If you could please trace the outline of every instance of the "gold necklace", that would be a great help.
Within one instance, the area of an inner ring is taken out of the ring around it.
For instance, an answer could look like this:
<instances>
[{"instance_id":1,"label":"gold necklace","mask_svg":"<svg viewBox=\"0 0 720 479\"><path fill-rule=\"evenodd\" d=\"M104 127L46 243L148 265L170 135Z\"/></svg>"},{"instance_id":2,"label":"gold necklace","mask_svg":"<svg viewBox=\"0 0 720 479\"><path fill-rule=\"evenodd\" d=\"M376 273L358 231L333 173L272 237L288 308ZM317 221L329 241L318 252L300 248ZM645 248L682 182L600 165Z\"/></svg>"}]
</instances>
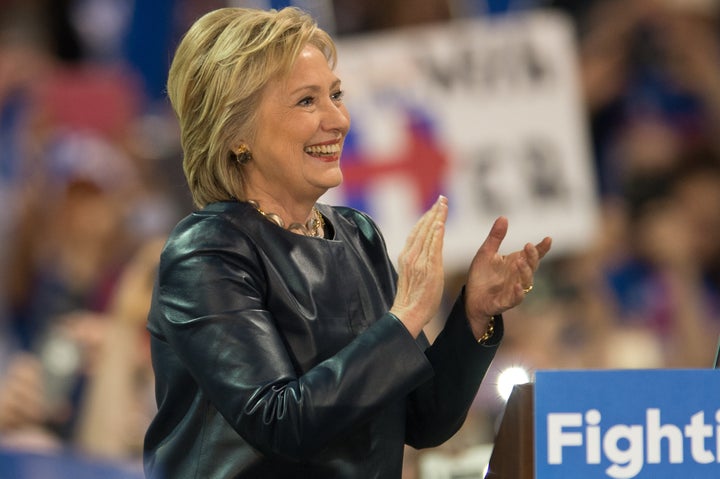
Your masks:
<instances>
[{"instance_id":1,"label":"gold necklace","mask_svg":"<svg viewBox=\"0 0 720 479\"><path fill-rule=\"evenodd\" d=\"M321 230L324 226L324 220L322 215L316 207L312 207L313 217L308 220L304 225L297 222L292 223L286 228L283 219L277 214L270 212L266 212L261 209L258 202L254 200L246 200L251 205L262 215L270 221L284 229L307 236L318 237L320 236Z\"/></svg>"}]
</instances>

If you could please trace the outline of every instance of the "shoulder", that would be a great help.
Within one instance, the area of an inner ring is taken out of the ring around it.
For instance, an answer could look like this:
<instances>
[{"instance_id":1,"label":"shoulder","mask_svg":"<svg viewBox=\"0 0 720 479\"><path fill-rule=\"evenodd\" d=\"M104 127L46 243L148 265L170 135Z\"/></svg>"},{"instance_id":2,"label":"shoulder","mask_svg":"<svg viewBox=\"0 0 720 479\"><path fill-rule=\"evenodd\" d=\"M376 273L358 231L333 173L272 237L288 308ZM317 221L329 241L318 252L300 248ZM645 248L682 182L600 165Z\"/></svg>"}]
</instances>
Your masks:
<instances>
[{"instance_id":1,"label":"shoulder","mask_svg":"<svg viewBox=\"0 0 720 479\"><path fill-rule=\"evenodd\" d=\"M254 229L261 227L252 207L244 203L232 202L223 202L212 204L183 218L170 233L160 257L158 272L158 281L166 292L176 288L181 290L190 297L206 288L230 277L240 281L251 282L251 278L255 278L258 284L263 283L265 275Z\"/></svg>"},{"instance_id":2,"label":"shoulder","mask_svg":"<svg viewBox=\"0 0 720 479\"><path fill-rule=\"evenodd\" d=\"M240 309L241 304L255 306L254 300L263 296L267 284L266 273L252 232L258 219L251 214L245 214L243 204L227 202L214 204L190 214L181 220L170 234L161 255L156 281L156 288L149 316L149 326L152 332L168 331L165 325L190 323L198 317L220 311Z\"/></svg>"},{"instance_id":3,"label":"shoulder","mask_svg":"<svg viewBox=\"0 0 720 479\"><path fill-rule=\"evenodd\" d=\"M250 232L255 220L245 204L233 202L223 202L212 204L185 217L178 223L169 235L164 249L161 256L161 266L192 256L215 256L227 254L249 254L254 247Z\"/></svg>"},{"instance_id":4,"label":"shoulder","mask_svg":"<svg viewBox=\"0 0 720 479\"><path fill-rule=\"evenodd\" d=\"M223 202L213 203L200 210L194 211L178 222L170 235L170 239L180 242L186 242L201 243L228 240L227 235L231 235L236 241L235 235L250 227L253 217L251 208L247 203L229 202Z\"/></svg>"}]
</instances>

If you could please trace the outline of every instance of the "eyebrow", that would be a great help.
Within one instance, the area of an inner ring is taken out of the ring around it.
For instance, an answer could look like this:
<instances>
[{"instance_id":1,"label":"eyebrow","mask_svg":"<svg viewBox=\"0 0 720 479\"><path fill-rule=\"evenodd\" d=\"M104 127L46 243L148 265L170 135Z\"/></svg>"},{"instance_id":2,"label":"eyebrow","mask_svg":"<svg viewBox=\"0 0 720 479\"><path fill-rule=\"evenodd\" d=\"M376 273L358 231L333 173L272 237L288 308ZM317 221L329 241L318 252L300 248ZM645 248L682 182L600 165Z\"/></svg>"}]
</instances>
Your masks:
<instances>
[{"instance_id":1,"label":"eyebrow","mask_svg":"<svg viewBox=\"0 0 720 479\"><path fill-rule=\"evenodd\" d=\"M289 93L292 95L294 95L307 90L315 92L322 90L322 87L317 85L306 85L298 88ZM330 88L331 90L340 86L341 80L338 78L331 83Z\"/></svg>"}]
</instances>

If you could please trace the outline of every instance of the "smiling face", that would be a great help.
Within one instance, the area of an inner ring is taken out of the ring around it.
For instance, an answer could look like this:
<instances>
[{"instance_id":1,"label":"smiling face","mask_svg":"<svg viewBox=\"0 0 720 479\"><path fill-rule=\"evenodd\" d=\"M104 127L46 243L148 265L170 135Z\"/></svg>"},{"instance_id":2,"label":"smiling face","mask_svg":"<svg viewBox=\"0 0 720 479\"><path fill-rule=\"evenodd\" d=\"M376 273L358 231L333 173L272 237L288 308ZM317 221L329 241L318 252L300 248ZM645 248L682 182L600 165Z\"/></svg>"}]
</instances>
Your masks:
<instances>
[{"instance_id":1,"label":"smiling face","mask_svg":"<svg viewBox=\"0 0 720 479\"><path fill-rule=\"evenodd\" d=\"M255 136L248 143L254 159L244 166L247 198L261 201L268 197L274 202L313 203L330 188L337 186L343 181L339 163L342 146L350 125L349 113L343 103L340 82L331 69L324 55L316 47L309 45L302 50L288 76L270 81L263 91L258 110Z\"/></svg>"}]
</instances>

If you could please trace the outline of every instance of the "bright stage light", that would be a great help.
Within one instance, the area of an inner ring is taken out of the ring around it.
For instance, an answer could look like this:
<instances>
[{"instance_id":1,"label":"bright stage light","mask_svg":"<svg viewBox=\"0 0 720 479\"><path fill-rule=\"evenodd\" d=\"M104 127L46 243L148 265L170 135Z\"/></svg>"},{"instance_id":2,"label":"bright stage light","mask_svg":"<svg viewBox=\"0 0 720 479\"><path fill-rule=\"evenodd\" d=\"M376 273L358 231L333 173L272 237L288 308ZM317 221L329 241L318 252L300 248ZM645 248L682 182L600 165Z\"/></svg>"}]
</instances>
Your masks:
<instances>
[{"instance_id":1,"label":"bright stage light","mask_svg":"<svg viewBox=\"0 0 720 479\"><path fill-rule=\"evenodd\" d=\"M500 396L501 396L506 402L510 395L514 386L520 384L524 384L530 381L529 373L522 367L518 366L514 366L505 369L499 374L497 382L497 389Z\"/></svg>"}]
</instances>

